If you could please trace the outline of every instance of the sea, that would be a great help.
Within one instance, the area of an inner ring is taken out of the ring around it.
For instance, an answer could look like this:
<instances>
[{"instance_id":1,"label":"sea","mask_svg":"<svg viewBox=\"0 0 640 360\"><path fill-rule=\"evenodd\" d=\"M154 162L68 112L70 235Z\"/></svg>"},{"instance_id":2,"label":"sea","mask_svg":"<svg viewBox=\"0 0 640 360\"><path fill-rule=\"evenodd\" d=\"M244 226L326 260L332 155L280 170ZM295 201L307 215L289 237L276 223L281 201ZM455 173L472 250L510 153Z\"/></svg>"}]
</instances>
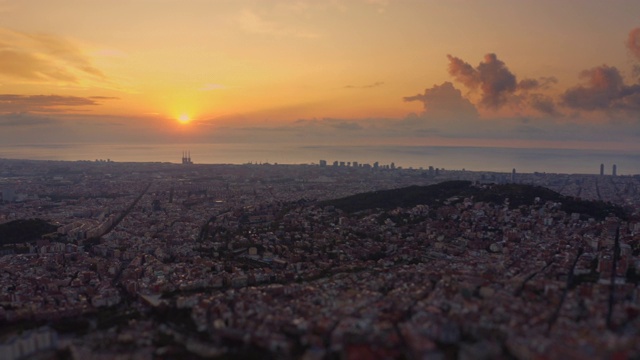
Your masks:
<instances>
[{"instance_id":1,"label":"sea","mask_svg":"<svg viewBox=\"0 0 640 360\"><path fill-rule=\"evenodd\" d=\"M611 174L615 163L618 175L640 175L640 153L632 151L534 148L476 147L454 146L343 146L269 144L94 144L65 143L60 144L36 144L0 145L0 158L17 159L75 161L109 160L117 162L161 162L180 163L184 152L189 152L192 161L197 164L265 164L318 164L320 160L326 160L328 164L338 161L388 165L392 163L397 167L420 169L432 167L439 169L502 172L508 173L515 169L519 173L534 173L598 174L603 163L607 174Z\"/></svg>"}]
</instances>

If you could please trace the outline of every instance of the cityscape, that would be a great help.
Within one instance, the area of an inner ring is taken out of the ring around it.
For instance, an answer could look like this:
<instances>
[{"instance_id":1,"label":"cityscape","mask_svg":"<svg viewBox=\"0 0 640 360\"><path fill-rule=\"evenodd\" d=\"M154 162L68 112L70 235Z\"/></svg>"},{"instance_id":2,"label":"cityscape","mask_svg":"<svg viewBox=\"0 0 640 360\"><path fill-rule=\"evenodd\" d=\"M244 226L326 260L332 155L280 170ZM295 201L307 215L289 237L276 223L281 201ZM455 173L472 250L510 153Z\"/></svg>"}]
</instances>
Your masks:
<instances>
[{"instance_id":1,"label":"cityscape","mask_svg":"<svg viewBox=\"0 0 640 360\"><path fill-rule=\"evenodd\" d=\"M438 0L0 0L0 360L302 359L306 360L449 359L640 359L640 1Z\"/></svg>"},{"instance_id":2,"label":"cityscape","mask_svg":"<svg viewBox=\"0 0 640 360\"><path fill-rule=\"evenodd\" d=\"M180 163L122 163L104 160L68 162L0 159L0 240L0 287L1 359L42 358L108 359L119 358L345 358L349 359L400 358L484 359L507 358L635 358L639 356L640 272L640 177L593 174L507 173L436 169L403 169L394 165L320 162L316 165L280 165L270 164L210 165L194 163L186 150Z\"/></svg>"}]
</instances>

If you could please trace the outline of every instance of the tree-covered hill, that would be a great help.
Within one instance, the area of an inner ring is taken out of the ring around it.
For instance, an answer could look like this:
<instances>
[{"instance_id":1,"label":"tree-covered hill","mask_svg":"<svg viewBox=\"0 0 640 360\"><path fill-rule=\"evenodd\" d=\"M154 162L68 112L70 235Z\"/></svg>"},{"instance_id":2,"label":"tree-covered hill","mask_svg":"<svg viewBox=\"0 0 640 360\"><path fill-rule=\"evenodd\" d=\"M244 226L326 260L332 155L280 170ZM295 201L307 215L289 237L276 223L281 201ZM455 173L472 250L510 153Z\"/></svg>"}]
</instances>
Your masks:
<instances>
[{"instance_id":1,"label":"tree-covered hill","mask_svg":"<svg viewBox=\"0 0 640 360\"><path fill-rule=\"evenodd\" d=\"M0 225L0 245L23 243L38 240L43 235L57 231L57 226L51 224L41 219L20 219L5 223Z\"/></svg>"},{"instance_id":2,"label":"tree-covered hill","mask_svg":"<svg viewBox=\"0 0 640 360\"><path fill-rule=\"evenodd\" d=\"M516 208L522 205L532 205L538 197L542 202L551 201L562 203L561 209L568 213L579 213L585 216L602 219L612 214L624 219L628 217L622 207L609 203L598 201L588 201L562 195L545 187L520 184L497 184L477 186L468 181L448 181L428 186L415 186L357 194L343 198L325 201L320 204L326 206L333 206L346 212L352 213L368 209L378 208L387 210L399 207L413 207L421 204L436 208L444 204L446 200L456 197L458 198L473 197L474 201L502 204L508 199L510 208Z\"/></svg>"},{"instance_id":3,"label":"tree-covered hill","mask_svg":"<svg viewBox=\"0 0 640 360\"><path fill-rule=\"evenodd\" d=\"M454 196L458 196L468 191L471 186L471 182L467 181L448 181L443 183L427 186L412 186L403 188L362 193L338 199L325 201L320 205L330 205L349 213L370 209L379 208L387 210L399 207L412 207L421 204L432 206L436 206L439 202Z\"/></svg>"}]
</instances>

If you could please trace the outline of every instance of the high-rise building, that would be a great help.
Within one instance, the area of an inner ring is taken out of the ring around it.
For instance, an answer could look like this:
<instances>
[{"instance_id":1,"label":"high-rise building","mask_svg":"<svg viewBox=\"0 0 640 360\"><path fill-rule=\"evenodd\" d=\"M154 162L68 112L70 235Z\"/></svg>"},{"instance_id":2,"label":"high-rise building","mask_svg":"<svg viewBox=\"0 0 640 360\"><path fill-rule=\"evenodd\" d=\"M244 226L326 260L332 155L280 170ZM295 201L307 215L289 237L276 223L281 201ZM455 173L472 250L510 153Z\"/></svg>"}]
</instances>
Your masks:
<instances>
[{"instance_id":1,"label":"high-rise building","mask_svg":"<svg viewBox=\"0 0 640 360\"><path fill-rule=\"evenodd\" d=\"M511 178L511 182L514 183L515 181L516 169L514 168L512 169Z\"/></svg>"},{"instance_id":2,"label":"high-rise building","mask_svg":"<svg viewBox=\"0 0 640 360\"><path fill-rule=\"evenodd\" d=\"M613 164L612 170L612 174L613 176L617 176L617 165L615 164Z\"/></svg>"},{"instance_id":3,"label":"high-rise building","mask_svg":"<svg viewBox=\"0 0 640 360\"><path fill-rule=\"evenodd\" d=\"M604 164L600 164L600 176L603 176L604 174Z\"/></svg>"},{"instance_id":4,"label":"high-rise building","mask_svg":"<svg viewBox=\"0 0 640 360\"><path fill-rule=\"evenodd\" d=\"M328 166L327 165L327 161L325 160L320 160L319 162L319 166L324 167Z\"/></svg>"}]
</instances>

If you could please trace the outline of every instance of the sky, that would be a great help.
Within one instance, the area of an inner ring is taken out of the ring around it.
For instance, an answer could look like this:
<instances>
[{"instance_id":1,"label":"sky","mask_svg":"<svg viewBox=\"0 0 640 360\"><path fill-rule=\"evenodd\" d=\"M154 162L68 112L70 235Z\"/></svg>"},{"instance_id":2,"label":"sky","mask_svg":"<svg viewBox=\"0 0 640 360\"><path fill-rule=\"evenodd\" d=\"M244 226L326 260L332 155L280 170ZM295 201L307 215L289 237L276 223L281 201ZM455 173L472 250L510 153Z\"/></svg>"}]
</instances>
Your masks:
<instances>
[{"instance_id":1,"label":"sky","mask_svg":"<svg viewBox=\"0 0 640 360\"><path fill-rule=\"evenodd\" d=\"M0 140L1 144L82 143L237 143L330 145L424 145L595 149L640 151L640 7L639 1L547 0L448 0L311 0L307 1L249 0L0 0Z\"/></svg>"}]
</instances>

